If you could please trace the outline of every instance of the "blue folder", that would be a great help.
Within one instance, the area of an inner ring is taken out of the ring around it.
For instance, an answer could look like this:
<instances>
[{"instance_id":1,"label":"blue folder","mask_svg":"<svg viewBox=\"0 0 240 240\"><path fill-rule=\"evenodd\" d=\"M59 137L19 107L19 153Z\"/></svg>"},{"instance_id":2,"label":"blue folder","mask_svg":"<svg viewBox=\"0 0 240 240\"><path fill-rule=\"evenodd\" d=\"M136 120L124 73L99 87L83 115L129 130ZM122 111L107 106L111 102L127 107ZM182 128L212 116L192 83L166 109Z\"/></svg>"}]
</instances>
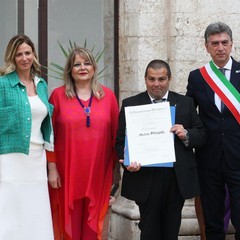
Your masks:
<instances>
[{"instance_id":1,"label":"blue folder","mask_svg":"<svg viewBox=\"0 0 240 240\"><path fill-rule=\"evenodd\" d=\"M129 154L128 145L128 141L127 134L125 135L125 139L124 156L124 164L125 166L129 166L130 164ZM145 165L142 167L173 167L173 162L168 162L170 163L163 163L153 164ZM174 106L170 106L170 108L172 124L173 126L175 123L175 119L176 107Z\"/></svg>"}]
</instances>

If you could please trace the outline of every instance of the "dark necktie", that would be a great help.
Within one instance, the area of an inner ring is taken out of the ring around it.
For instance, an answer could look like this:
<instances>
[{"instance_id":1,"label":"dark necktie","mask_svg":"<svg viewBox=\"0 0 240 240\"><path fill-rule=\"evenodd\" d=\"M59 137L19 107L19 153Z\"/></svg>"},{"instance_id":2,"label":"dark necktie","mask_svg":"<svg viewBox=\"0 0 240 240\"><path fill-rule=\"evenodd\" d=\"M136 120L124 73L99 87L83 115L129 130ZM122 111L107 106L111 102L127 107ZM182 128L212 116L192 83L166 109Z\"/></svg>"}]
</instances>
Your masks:
<instances>
[{"instance_id":1,"label":"dark necktie","mask_svg":"<svg viewBox=\"0 0 240 240\"><path fill-rule=\"evenodd\" d=\"M163 99L155 99L154 98L153 103L159 103L167 101L166 100L166 98L161 98Z\"/></svg>"},{"instance_id":2,"label":"dark necktie","mask_svg":"<svg viewBox=\"0 0 240 240\"><path fill-rule=\"evenodd\" d=\"M223 112L225 106L223 102L221 100L221 112ZM219 68L220 72L221 71L224 76L225 76L225 70L227 69L223 68Z\"/></svg>"}]
</instances>

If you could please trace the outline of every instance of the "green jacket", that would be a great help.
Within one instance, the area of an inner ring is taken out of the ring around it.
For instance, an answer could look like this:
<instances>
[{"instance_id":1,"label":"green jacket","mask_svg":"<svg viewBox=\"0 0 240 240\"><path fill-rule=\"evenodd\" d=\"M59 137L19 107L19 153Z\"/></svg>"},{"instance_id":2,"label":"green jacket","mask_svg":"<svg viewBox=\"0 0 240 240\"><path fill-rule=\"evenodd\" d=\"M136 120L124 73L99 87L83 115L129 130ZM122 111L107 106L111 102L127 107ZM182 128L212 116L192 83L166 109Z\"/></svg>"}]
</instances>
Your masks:
<instances>
[{"instance_id":1,"label":"green jacket","mask_svg":"<svg viewBox=\"0 0 240 240\"><path fill-rule=\"evenodd\" d=\"M32 119L30 105L27 94L25 86L21 83L16 71L10 73L0 77L0 154L12 153L17 152L27 154L29 153L29 149L31 132L31 121ZM53 134L51 118L53 107L48 101L48 97L47 86L46 82L41 78L35 77L34 81L36 88L37 93L39 97L45 105L47 107L48 113L41 125L41 129L45 143L44 144L45 149L53 152Z\"/></svg>"}]
</instances>

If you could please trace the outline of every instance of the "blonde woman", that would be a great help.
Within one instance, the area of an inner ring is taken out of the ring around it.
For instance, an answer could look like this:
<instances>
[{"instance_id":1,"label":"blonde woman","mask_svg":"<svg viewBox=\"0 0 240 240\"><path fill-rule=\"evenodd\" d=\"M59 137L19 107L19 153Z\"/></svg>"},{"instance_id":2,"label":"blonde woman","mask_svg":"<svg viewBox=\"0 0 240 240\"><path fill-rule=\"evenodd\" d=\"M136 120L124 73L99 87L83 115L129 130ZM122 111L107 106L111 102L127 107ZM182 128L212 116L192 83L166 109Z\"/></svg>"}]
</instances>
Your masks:
<instances>
[{"instance_id":1,"label":"blonde woman","mask_svg":"<svg viewBox=\"0 0 240 240\"><path fill-rule=\"evenodd\" d=\"M20 34L15 36L10 40L6 49L5 58L5 65L0 71L0 133L0 235L0 239L19 240L53 240L53 232L47 180L47 171L46 154L45 149L53 152L53 139L51 119L51 114L52 108L48 101L47 84L40 76L40 66L38 62L35 48L33 43L27 35Z\"/></svg>"},{"instance_id":2,"label":"blonde woman","mask_svg":"<svg viewBox=\"0 0 240 240\"><path fill-rule=\"evenodd\" d=\"M49 180L52 187L51 192L51 199L55 232L55 239L86 240L94 240L101 239L103 223L104 217L107 211L110 197L110 190L112 183L112 179L114 160L114 147L118 118L118 105L114 93L109 89L101 85L97 81L97 64L91 52L84 48L77 48L72 51L67 60L64 73L64 86L55 89L51 95L50 101L54 106L53 123L55 138L55 151L48 165L49 173Z\"/></svg>"}]
</instances>

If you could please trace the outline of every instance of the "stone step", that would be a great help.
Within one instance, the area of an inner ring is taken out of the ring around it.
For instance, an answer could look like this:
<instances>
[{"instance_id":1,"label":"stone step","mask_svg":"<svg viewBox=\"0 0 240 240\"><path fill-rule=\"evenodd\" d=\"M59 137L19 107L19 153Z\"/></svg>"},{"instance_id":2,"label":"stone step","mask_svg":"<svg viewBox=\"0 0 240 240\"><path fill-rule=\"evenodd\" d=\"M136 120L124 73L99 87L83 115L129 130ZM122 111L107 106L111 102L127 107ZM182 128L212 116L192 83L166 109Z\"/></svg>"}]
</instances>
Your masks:
<instances>
[{"instance_id":1,"label":"stone step","mask_svg":"<svg viewBox=\"0 0 240 240\"><path fill-rule=\"evenodd\" d=\"M137 205L133 202L123 197L119 196L116 201L113 205L109 213L109 219L110 217L108 232L108 240L140 240L140 231L138 227L139 217L140 217ZM200 240L198 222L195 213L194 200L193 199L185 201L184 207L182 213L182 220L179 235L179 240ZM228 232L229 234L226 238L226 240L234 240L233 232L233 228L231 224L230 224Z\"/></svg>"}]
</instances>

